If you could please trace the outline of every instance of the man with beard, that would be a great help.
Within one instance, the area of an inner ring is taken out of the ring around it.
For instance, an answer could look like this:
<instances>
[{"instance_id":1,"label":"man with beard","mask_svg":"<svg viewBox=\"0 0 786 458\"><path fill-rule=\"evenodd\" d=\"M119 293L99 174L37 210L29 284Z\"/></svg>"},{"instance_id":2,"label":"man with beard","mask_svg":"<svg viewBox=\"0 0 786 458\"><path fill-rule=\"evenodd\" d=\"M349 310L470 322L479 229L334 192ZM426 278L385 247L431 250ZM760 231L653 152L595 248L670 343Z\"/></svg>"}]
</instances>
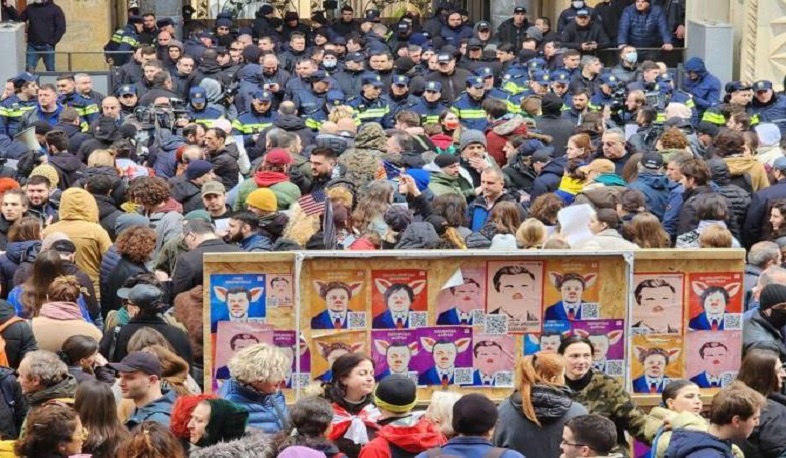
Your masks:
<instances>
[{"instance_id":1,"label":"man with beard","mask_svg":"<svg viewBox=\"0 0 786 458\"><path fill-rule=\"evenodd\" d=\"M233 135L242 135L246 148L255 145L260 132L270 126L271 126L276 117L276 113L272 109L272 103L273 97L270 91L266 91L256 90L250 94L251 100L251 105L250 110L241 114L237 119L232 122L233 131Z\"/></svg>"},{"instance_id":2,"label":"man with beard","mask_svg":"<svg viewBox=\"0 0 786 458\"><path fill-rule=\"evenodd\" d=\"M262 58L261 63L262 70L259 82L261 89L272 94L271 105L271 110L276 110L281 102L284 100L287 84L291 77L290 73L280 67L278 57L274 54L267 54Z\"/></svg>"},{"instance_id":3,"label":"man with beard","mask_svg":"<svg viewBox=\"0 0 786 458\"><path fill-rule=\"evenodd\" d=\"M229 221L230 214L232 213L231 208L226 202L226 189L219 181L208 181L202 185L201 194L203 204L210 216L211 220L215 226L218 234L222 235L226 233Z\"/></svg>"},{"instance_id":4,"label":"man with beard","mask_svg":"<svg viewBox=\"0 0 786 458\"><path fill-rule=\"evenodd\" d=\"M437 325L473 325L473 310L482 310L480 284L473 279L467 278L464 284L449 288L452 298L453 307L439 314L437 321Z\"/></svg>"},{"instance_id":5,"label":"man with beard","mask_svg":"<svg viewBox=\"0 0 786 458\"><path fill-rule=\"evenodd\" d=\"M138 39L140 44L145 45L152 45L157 34L158 34L158 30L156 26L156 18L154 14L150 13L147 13L142 16L142 29L138 33Z\"/></svg>"},{"instance_id":6,"label":"man with beard","mask_svg":"<svg viewBox=\"0 0 786 458\"><path fill-rule=\"evenodd\" d=\"M28 204L27 215L38 217L45 226L57 221L58 215L58 209L50 200L50 195L52 191L52 184L49 179L41 175L33 175L27 180L26 189L26 193ZM51 131L46 135L49 137L55 131Z\"/></svg>"},{"instance_id":7,"label":"man with beard","mask_svg":"<svg viewBox=\"0 0 786 458\"><path fill-rule=\"evenodd\" d=\"M203 283L203 254L208 253L225 253L242 251L239 247L227 244L217 236L211 223L203 220L191 220L186 223L182 230L185 242L188 247L189 251L179 255L176 263L177 267L172 278L172 292L173 296L189 290Z\"/></svg>"},{"instance_id":8,"label":"man with beard","mask_svg":"<svg viewBox=\"0 0 786 458\"><path fill-rule=\"evenodd\" d=\"M208 156L208 160L214 167L214 172L218 179L226 188L230 189L237 185L238 181L239 169L237 153L232 153L225 147L226 137L226 132L219 128L209 128L205 134L205 149Z\"/></svg>"},{"instance_id":9,"label":"man with beard","mask_svg":"<svg viewBox=\"0 0 786 458\"><path fill-rule=\"evenodd\" d=\"M272 241L267 237L263 235L259 232L259 217L255 214L249 211L241 211L231 215L228 222L227 233L223 238L226 243L238 245L244 252L256 252L271 251L272 247Z\"/></svg>"},{"instance_id":10,"label":"man with beard","mask_svg":"<svg viewBox=\"0 0 786 458\"><path fill-rule=\"evenodd\" d=\"M201 191L202 186L206 183L215 179L212 164L204 160L193 160L188 163L184 173L174 178L169 181L170 189L170 195L183 206L183 214L187 214L195 210L201 210L203 206Z\"/></svg>"}]
</instances>

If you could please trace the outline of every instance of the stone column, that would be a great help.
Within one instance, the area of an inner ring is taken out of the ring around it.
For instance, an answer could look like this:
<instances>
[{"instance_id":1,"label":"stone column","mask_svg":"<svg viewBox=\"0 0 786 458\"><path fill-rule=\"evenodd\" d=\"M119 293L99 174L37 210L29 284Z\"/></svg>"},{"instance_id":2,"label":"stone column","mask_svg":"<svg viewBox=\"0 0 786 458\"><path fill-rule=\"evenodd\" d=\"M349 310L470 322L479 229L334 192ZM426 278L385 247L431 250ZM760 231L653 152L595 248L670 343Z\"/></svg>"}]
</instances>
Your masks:
<instances>
[{"instance_id":1,"label":"stone column","mask_svg":"<svg viewBox=\"0 0 786 458\"><path fill-rule=\"evenodd\" d=\"M67 29L65 35L56 49L57 53L72 52L90 52L93 54L72 54L71 59L71 67L73 71L98 71L107 69L103 56L103 47L110 39L112 32L112 3L105 0L74 0L56 2L63 9L67 22ZM58 71L67 71L67 58L66 54L57 54L56 67Z\"/></svg>"},{"instance_id":2,"label":"stone column","mask_svg":"<svg viewBox=\"0 0 786 458\"><path fill-rule=\"evenodd\" d=\"M175 19L177 23L181 15L183 3L182 0L141 0L139 3L141 13L151 12L156 15L157 18L168 17Z\"/></svg>"},{"instance_id":3,"label":"stone column","mask_svg":"<svg viewBox=\"0 0 786 458\"><path fill-rule=\"evenodd\" d=\"M740 79L751 81L765 79L772 81L778 90L783 87L783 76L786 72L786 5L782 2L777 2L758 0L746 0L743 6L732 3L733 15L742 20L740 50L739 75Z\"/></svg>"}]
</instances>

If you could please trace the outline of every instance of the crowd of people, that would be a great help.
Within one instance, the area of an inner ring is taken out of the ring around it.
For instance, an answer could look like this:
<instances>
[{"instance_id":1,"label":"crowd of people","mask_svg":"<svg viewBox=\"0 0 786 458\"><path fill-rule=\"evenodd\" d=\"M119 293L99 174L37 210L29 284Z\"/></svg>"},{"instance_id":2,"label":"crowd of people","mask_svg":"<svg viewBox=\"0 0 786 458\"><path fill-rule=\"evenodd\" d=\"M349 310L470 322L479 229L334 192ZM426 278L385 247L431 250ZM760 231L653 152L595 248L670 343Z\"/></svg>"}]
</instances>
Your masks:
<instances>
[{"instance_id":1,"label":"crowd of people","mask_svg":"<svg viewBox=\"0 0 786 458\"><path fill-rule=\"evenodd\" d=\"M105 49L117 71L112 95L99 94L88 74L60 75L55 85L43 84L29 71L8 80L0 105L0 320L0 446L26 458L91 454L96 457L264 456L432 457L442 455L547 458L628 455L630 436L650 445L658 457L755 456L778 458L786 449L782 361L786 361L786 270L781 267L786 240L786 160L781 145L786 98L768 81L720 83L697 57L686 61L683 87L658 57L682 45L685 9L679 1L602 1L594 9L574 1L552 28L550 18L538 17L531 26L522 6L494 31L489 21L469 22L466 12L444 3L425 21L409 13L389 28L372 9L359 21L349 5L333 23L317 13L308 26L292 11L279 19L273 6L261 6L251 27L237 27L232 17L220 16L212 31L188 15L180 36L172 20L132 10L127 27L118 31ZM676 379L663 391L663 405L648 413L638 408L619 381L592 369L593 342L579 337L564 339L557 353L542 352L519 359L515 391L498 406L484 395L436 392L431 400L418 399L415 382L393 375L376 382L371 358L354 352L335 359L326 383L309 388L311 395L288 407L281 390L290 374L289 357L264 343L239 350L225 368L228 378L216 395L203 394L202 257L205 253L309 250L522 249L624 250L669 248L746 248L744 358L737 381L716 393L706 420L696 384ZM561 210L584 205L583 239L562 230ZM619 63L604 70L596 52L618 45Z\"/></svg>"}]
</instances>

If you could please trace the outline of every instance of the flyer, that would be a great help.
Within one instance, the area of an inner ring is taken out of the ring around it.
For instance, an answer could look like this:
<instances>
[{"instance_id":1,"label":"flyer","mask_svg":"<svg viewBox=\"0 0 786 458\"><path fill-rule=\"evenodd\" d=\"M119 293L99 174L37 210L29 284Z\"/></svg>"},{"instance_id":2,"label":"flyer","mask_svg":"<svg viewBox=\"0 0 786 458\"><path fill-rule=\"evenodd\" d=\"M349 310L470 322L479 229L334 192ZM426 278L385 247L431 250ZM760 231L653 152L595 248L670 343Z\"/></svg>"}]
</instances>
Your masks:
<instances>
[{"instance_id":1,"label":"flyer","mask_svg":"<svg viewBox=\"0 0 786 458\"><path fill-rule=\"evenodd\" d=\"M399 269L395 270L372 270L372 329L406 329L423 327L427 325L428 306L427 289L427 271L416 269Z\"/></svg>"},{"instance_id":2,"label":"flyer","mask_svg":"<svg viewBox=\"0 0 786 458\"><path fill-rule=\"evenodd\" d=\"M439 326L441 327L420 328L418 334L423 351L416 356L412 367L419 373L418 384L422 386L436 385L446 387L452 385L472 385L473 375L472 338L472 327L453 327Z\"/></svg>"},{"instance_id":3,"label":"flyer","mask_svg":"<svg viewBox=\"0 0 786 458\"><path fill-rule=\"evenodd\" d=\"M331 368L334 361L344 354L367 351L366 342L367 336L366 332L360 331L340 331L320 336L312 336L311 341L311 371L314 375L314 379L319 381L328 382L332 379L332 372Z\"/></svg>"},{"instance_id":4,"label":"flyer","mask_svg":"<svg viewBox=\"0 0 786 458\"><path fill-rule=\"evenodd\" d=\"M547 275L544 296L544 320L576 321L602 318L599 308L599 288L596 284L599 276L598 261L548 260L546 269ZM608 313L602 316L609 316Z\"/></svg>"},{"instance_id":5,"label":"flyer","mask_svg":"<svg viewBox=\"0 0 786 458\"><path fill-rule=\"evenodd\" d=\"M291 307L293 304L293 300L294 294L292 276L289 274L267 274L266 291L266 302L269 307Z\"/></svg>"},{"instance_id":6,"label":"flyer","mask_svg":"<svg viewBox=\"0 0 786 458\"><path fill-rule=\"evenodd\" d=\"M695 331L742 330L742 325L743 273L691 273L689 277L689 297L688 330Z\"/></svg>"},{"instance_id":7,"label":"flyer","mask_svg":"<svg viewBox=\"0 0 786 458\"><path fill-rule=\"evenodd\" d=\"M311 301L310 307L311 311L311 329L365 329L367 325L366 305L367 301L366 275L364 269L356 270L318 271L313 273Z\"/></svg>"},{"instance_id":8,"label":"flyer","mask_svg":"<svg viewBox=\"0 0 786 458\"><path fill-rule=\"evenodd\" d=\"M723 388L735 380L741 363L739 350L742 346L742 331L696 331L687 333L686 338L686 376L693 382L701 388Z\"/></svg>"},{"instance_id":9,"label":"flyer","mask_svg":"<svg viewBox=\"0 0 786 458\"><path fill-rule=\"evenodd\" d=\"M220 321L218 325L215 352L215 357L213 367L215 380L225 380L231 378L227 364L233 355L243 349L259 343L274 344L274 331L270 325L264 323Z\"/></svg>"},{"instance_id":10,"label":"flyer","mask_svg":"<svg viewBox=\"0 0 786 458\"><path fill-rule=\"evenodd\" d=\"M211 274L210 282L211 332L216 332L218 321L245 322L265 322L266 316L265 290L266 274Z\"/></svg>"},{"instance_id":11,"label":"flyer","mask_svg":"<svg viewBox=\"0 0 786 458\"><path fill-rule=\"evenodd\" d=\"M477 333L473 337L473 346L472 351L474 372L472 385L487 387L501 387L512 388L514 383L515 363L515 336L505 335L493 335Z\"/></svg>"},{"instance_id":12,"label":"flyer","mask_svg":"<svg viewBox=\"0 0 786 458\"><path fill-rule=\"evenodd\" d=\"M411 378L417 383L418 372L412 368L413 358L419 354L422 350L417 329L397 329L395 330L371 330L371 353L375 369L375 377L378 381L391 374L403 375Z\"/></svg>"},{"instance_id":13,"label":"flyer","mask_svg":"<svg viewBox=\"0 0 786 458\"><path fill-rule=\"evenodd\" d=\"M541 305L543 293L543 262L533 262L495 261L488 262L487 271L488 296L487 311L489 315L502 315L507 316L507 331L514 333L535 333L541 331Z\"/></svg>"},{"instance_id":14,"label":"flyer","mask_svg":"<svg viewBox=\"0 0 786 458\"><path fill-rule=\"evenodd\" d=\"M461 284L444 288L437 294L436 303L437 325L475 325L473 318L477 311L485 311L486 306L485 302L487 295L485 266L460 266L462 280Z\"/></svg>"},{"instance_id":15,"label":"flyer","mask_svg":"<svg viewBox=\"0 0 786 458\"><path fill-rule=\"evenodd\" d=\"M683 300L683 274L647 273L634 274L634 302L631 315L631 331L632 335L651 334L682 334Z\"/></svg>"},{"instance_id":16,"label":"flyer","mask_svg":"<svg viewBox=\"0 0 786 458\"><path fill-rule=\"evenodd\" d=\"M311 382L310 369L311 363L310 352L306 341L301 336L299 348L296 339L296 331L292 330L275 330L273 333L273 344L284 352L290 362L290 370L287 375L285 387L292 388L305 387ZM300 358L295 358L296 353ZM300 366L298 373L298 361Z\"/></svg>"},{"instance_id":17,"label":"flyer","mask_svg":"<svg viewBox=\"0 0 786 458\"><path fill-rule=\"evenodd\" d=\"M572 322L572 333L589 339L594 348L593 361L593 368L612 377L625 377L625 356L624 320L604 320L576 321Z\"/></svg>"},{"instance_id":18,"label":"flyer","mask_svg":"<svg viewBox=\"0 0 786 458\"><path fill-rule=\"evenodd\" d=\"M633 350L633 359L631 369L632 384L633 392L638 393L661 393L670 380L684 378L684 357L682 337L676 336L635 335L632 340Z\"/></svg>"},{"instance_id":19,"label":"flyer","mask_svg":"<svg viewBox=\"0 0 786 458\"><path fill-rule=\"evenodd\" d=\"M551 353L557 353L562 340L571 335L571 323L567 321L548 321L543 324L543 331L540 333L528 333L523 336L523 355L530 355L538 352Z\"/></svg>"}]
</instances>

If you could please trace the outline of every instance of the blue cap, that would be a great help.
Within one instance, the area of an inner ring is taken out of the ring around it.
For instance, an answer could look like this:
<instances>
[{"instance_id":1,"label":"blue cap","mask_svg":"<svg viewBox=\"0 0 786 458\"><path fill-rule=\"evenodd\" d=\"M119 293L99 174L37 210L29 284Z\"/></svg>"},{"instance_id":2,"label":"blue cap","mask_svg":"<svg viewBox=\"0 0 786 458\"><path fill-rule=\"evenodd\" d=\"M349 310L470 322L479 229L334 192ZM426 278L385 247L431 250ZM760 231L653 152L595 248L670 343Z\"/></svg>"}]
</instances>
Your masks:
<instances>
[{"instance_id":1,"label":"blue cap","mask_svg":"<svg viewBox=\"0 0 786 458\"><path fill-rule=\"evenodd\" d=\"M198 87L192 87L189 92L189 97L190 101L195 102L202 102L206 101L206 92L204 88Z\"/></svg>"},{"instance_id":2,"label":"blue cap","mask_svg":"<svg viewBox=\"0 0 786 458\"><path fill-rule=\"evenodd\" d=\"M316 70L309 78L310 82L312 83L321 81L325 80L329 78L328 74L325 71L321 70Z\"/></svg>"},{"instance_id":3,"label":"blue cap","mask_svg":"<svg viewBox=\"0 0 786 458\"><path fill-rule=\"evenodd\" d=\"M335 90L329 90L326 95L326 100L328 105L338 106L344 103L346 98L344 93L342 91L334 89Z\"/></svg>"},{"instance_id":4,"label":"blue cap","mask_svg":"<svg viewBox=\"0 0 786 458\"><path fill-rule=\"evenodd\" d=\"M425 87L425 91L440 92L442 87L440 82L434 81L430 81L426 83Z\"/></svg>"},{"instance_id":5,"label":"blue cap","mask_svg":"<svg viewBox=\"0 0 786 458\"><path fill-rule=\"evenodd\" d=\"M362 76L361 81L362 85L371 84L377 87L382 87L383 84L379 75L371 73L367 73Z\"/></svg>"},{"instance_id":6,"label":"blue cap","mask_svg":"<svg viewBox=\"0 0 786 458\"><path fill-rule=\"evenodd\" d=\"M779 157L773 161L772 167L780 171L786 171L786 157Z\"/></svg>"},{"instance_id":7,"label":"blue cap","mask_svg":"<svg viewBox=\"0 0 786 458\"><path fill-rule=\"evenodd\" d=\"M473 87L477 89L479 89L485 87L484 81L483 78L475 76L471 76L466 79L466 83L467 87Z\"/></svg>"},{"instance_id":8,"label":"blue cap","mask_svg":"<svg viewBox=\"0 0 786 458\"><path fill-rule=\"evenodd\" d=\"M348 53L346 56L346 60L349 61L357 62L361 62L365 60L365 56L361 53L357 52L352 52L354 53Z\"/></svg>"},{"instance_id":9,"label":"blue cap","mask_svg":"<svg viewBox=\"0 0 786 458\"><path fill-rule=\"evenodd\" d=\"M371 9L373 10L367 10L365 14L365 19L368 21L374 21L379 19L380 17L380 12L377 10Z\"/></svg>"},{"instance_id":10,"label":"blue cap","mask_svg":"<svg viewBox=\"0 0 786 458\"><path fill-rule=\"evenodd\" d=\"M136 87L133 85L123 85L118 88L116 92L117 96L129 95L130 94L136 95L137 93Z\"/></svg>"},{"instance_id":11,"label":"blue cap","mask_svg":"<svg viewBox=\"0 0 786 458\"><path fill-rule=\"evenodd\" d=\"M735 92L745 90L750 90L751 86L748 84L741 81L733 81L725 84L725 92L729 94Z\"/></svg>"},{"instance_id":12,"label":"blue cap","mask_svg":"<svg viewBox=\"0 0 786 458\"><path fill-rule=\"evenodd\" d=\"M437 57L437 62L440 63L444 63L452 61L454 58L451 54L447 53L440 53Z\"/></svg>"},{"instance_id":13,"label":"blue cap","mask_svg":"<svg viewBox=\"0 0 786 458\"><path fill-rule=\"evenodd\" d=\"M272 93L268 91L266 91L256 90L251 93L251 99L270 102L272 101Z\"/></svg>"},{"instance_id":14,"label":"blue cap","mask_svg":"<svg viewBox=\"0 0 786 458\"><path fill-rule=\"evenodd\" d=\"M391 84L395 85L408 86L409 82L409 78L407 76L403 75L394 75L392 79Z\"/></svg>"},{"instance_id":15,"label":"blue cap","mask_svg":"<svg viewBox=\"0 0 786 458\"><path fill-rule=\"evenodd\" d=\"M758 80L760 81L756 81L753 85L753 90L756 92L761 92L769 90L773 89L772 88L772 82L767 80Z\"/></svg>"},{"instance_id":16,"label":"blue cap","mask_svg":"<svg viewBox=\"0 0 786 458\"><path fill-rule=\"evenodd\" d=\"M529 75L524 69L515 67L510 67L502 77L502 81L517 81L524 82L529 80Z\"/></svg>"},{"instance_id":17,"label":"blue cap","mask_svg":"<svg viewBox=\"0 0 786 458\"><path fill-rule=\"evenodd\" d=\"M544 59L540 58L532 58L534 59L530 59L527 63L527 67L531 70L539 69L544 68L547 64L547 63Z\"/></svg>"},{"instance_id":18,"label":"blue cap","mask_svg":"<svg viewBox=\"0 0 786 458\"><path fill-rule=\"evenodd\" d=\"M27 72L23 72L14 77L13 82L15 87L22 87L25 83L37 81L37 77L31 73Z\"/></svg>"},{"instance_id":19,"label":"blue cap","mask_svg":"<svg viewBox=\"0 0 786 458\"><path fill-rule=\"evenodd\" d=\"M494 74L493 70L489 67L480 67L475 70L474 74L479 77L484 78L492 77L495 75Z\"/></svg>"},{"instance_id":20,"label":"blue cap","mask_svg":"<svg viewBox=\"0 0 786 458\"><path fill-rule=\"evenodd\" d=\"M551 82L565 84L569 84L571 79L569 72L563 69L557 69L550 74Z\"/></svg>"},{"instance_id":21,"label":"blue cap","mask_svg":"<svg viewBox=\"0 0 786 458\"><path fill-rule=\"evenodd\" d=\"M551 77L547 71L537 70L532 73L532 77L531 81L534 81L542 85L548 85L551 81Z\"/></svg>"},{"instance_id":22,"label":"blue cap","mask_svg":"<svg viewBox=\"0 0 786 458\"><path fill-rule=\"evenodd\" d=\"M599 76L599 80L601 84L605 84L610 86L615 87L620 83L619 79L617 77L610 73L604 73Z\"/></svg>"}]
</instances>

